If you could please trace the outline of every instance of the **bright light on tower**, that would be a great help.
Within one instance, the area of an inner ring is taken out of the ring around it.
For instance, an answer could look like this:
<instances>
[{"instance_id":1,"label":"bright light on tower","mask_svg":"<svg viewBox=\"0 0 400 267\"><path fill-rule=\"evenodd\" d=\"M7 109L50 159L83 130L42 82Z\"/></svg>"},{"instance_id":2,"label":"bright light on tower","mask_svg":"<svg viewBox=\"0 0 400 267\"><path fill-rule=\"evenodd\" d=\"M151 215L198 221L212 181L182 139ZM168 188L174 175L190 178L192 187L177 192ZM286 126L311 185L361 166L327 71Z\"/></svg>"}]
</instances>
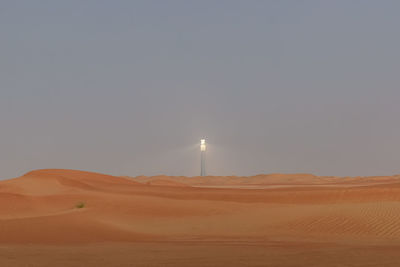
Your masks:
<instances>
[{"instance_id":1,"label":"bright light on tower","mask_svg":"<svg viewBox=\"0 0 400 267\"><path fill-rule=\"evenodd\" d=\"M201 139L200 142L201 158L201 174L199 175L204 176L206 175L205 165L206 143L205 139Z\"/></svg>"},{"instance_id":2,"label":"bright light on tower","mask_svg":"<svg viewBox=\"0 0 400 267\"><path fill-rule=\"evenodd\" d=\"M202 151L206 151L206 144L205 139L201 139L200 146L200 150Z\"/></svg>"}]
</instances>

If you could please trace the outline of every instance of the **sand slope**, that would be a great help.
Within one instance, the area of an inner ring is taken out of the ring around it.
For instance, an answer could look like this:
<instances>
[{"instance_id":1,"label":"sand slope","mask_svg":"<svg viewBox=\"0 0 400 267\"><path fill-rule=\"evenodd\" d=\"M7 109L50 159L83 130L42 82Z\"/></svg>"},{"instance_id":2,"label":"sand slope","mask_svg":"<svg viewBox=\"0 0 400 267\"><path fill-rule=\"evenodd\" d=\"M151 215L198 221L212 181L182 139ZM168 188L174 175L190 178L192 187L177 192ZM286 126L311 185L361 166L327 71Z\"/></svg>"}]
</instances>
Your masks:
<instances>
[{"instance_id":1,"label":"sand slope","mask_svg":"<svg viewBox=\"0 0 400 267\"><path fill-rule=\"evenodd\" d=\"M276 174L251 177L170 177L166 176L129 178L69 170L39 170L28 173L21 177L0 182L0 266L197 266L396 266L400 264L400 176L355 178L321 177L305 174L286 175ZM78 208L79 203L84 203L84 207Z\"/></svg>"},{"instance_id":2,"label":"sand slope","mask_svg":"<svg viewBox=\"0 0 400 267\"><path fill-rule=\"evenodd\" d=\"M235 240L266 241L323 241L327 239L337 242L400 242L400 180L398 176L389 177L351 178L317 177L310 175L278 175L267 175L248 178L224 177L191 178L177 177L164 177L132 179L71 170L41 170L31 172L21 177L0 182L0 243L76 243L114 241L188 241L192 240L213 241ZM75 207L80 202L86 203L84 208ZM228 188L217 188L228 184ZM254 189L257 184L261 189ZM248 183L253 186L249 190Z\"/></svg>"}]
</instances>

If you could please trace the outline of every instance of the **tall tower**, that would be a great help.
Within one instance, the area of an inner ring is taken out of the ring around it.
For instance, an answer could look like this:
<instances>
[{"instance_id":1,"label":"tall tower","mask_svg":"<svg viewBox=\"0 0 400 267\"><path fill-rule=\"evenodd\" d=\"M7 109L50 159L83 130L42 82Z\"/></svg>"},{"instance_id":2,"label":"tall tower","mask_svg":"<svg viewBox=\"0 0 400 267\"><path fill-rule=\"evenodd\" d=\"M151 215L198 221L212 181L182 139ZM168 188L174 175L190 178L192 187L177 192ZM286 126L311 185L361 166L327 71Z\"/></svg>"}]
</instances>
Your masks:
<instances>
[{"instance_id":1,"label":"tall tower","mask_svg":"<svg viewBox=\"0 0 400 267\"><path fill-rule=\"evenodd\" d=\"M201 176L205 176L206 174L205 166L206 154L206 143L205 139L201 139L200 145L201 157Z\"/></svg>"}]
</instances>

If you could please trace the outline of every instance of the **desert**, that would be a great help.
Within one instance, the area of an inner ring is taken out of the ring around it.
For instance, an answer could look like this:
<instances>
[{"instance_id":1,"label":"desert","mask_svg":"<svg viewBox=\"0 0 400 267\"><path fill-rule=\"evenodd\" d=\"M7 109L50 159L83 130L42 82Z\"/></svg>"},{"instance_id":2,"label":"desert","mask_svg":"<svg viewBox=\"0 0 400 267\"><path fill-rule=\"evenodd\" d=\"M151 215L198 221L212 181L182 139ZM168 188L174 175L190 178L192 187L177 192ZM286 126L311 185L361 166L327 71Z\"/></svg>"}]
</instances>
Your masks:
<instances>
[{"instance_id":1,"label":"desert","mask_svg":"<svg viewBox=\"0 0 400 267\"><path fill-rule=\"evenodd\" d=\"M0 181L0 261L2 266L215 266L398 266L400 262L398 251L400 247L400 176L374 177L320 177L308 174L281 174L259 175L252 177L176 177L166 176L144 177L120 177L89 172L70 170L48 169L29 172L21 177Z\"/></svg>"},{"instance_id":2,"label":"desert","mask_svg":"<svg viewBox=\"0 0 400 267\"><path fill-rule=\"evenodd\" d=\"M305 267L400 267L400 122L400 74L400 0L340 0L330 1L308 0L201 0L118 0L98 1L0 0L0 267Z\"/></svg>"}]
</instances>

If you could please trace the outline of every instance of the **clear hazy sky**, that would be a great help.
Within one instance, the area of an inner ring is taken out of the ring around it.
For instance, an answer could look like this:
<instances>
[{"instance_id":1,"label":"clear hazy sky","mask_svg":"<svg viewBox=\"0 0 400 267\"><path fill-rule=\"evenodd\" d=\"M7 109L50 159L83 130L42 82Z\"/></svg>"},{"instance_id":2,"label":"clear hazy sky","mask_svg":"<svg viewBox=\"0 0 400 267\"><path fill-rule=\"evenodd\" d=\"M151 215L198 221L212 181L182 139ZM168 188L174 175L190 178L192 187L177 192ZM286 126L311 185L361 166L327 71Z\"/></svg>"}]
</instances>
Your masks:
<instances>
[{"instance_id":1,"label":"clear hazy sky","mask_svg":"<svg viewBox=\"0 0 400 267\"><path fill-rule=\"evenodd\" d=\"M215 175L249 175L274 172L289 173L305 172L321 175L388 175L400 173L400 50L400 1L319 1L237 1L233 0L171 1L81 1L1 0L0 5L0 179L15 177L33 169L48 168L65 168L95 171L119 175L197 175L200 170L199 139L205 136L209 142L207 160L208 173Z\"/></svg>"}]
</instances>

